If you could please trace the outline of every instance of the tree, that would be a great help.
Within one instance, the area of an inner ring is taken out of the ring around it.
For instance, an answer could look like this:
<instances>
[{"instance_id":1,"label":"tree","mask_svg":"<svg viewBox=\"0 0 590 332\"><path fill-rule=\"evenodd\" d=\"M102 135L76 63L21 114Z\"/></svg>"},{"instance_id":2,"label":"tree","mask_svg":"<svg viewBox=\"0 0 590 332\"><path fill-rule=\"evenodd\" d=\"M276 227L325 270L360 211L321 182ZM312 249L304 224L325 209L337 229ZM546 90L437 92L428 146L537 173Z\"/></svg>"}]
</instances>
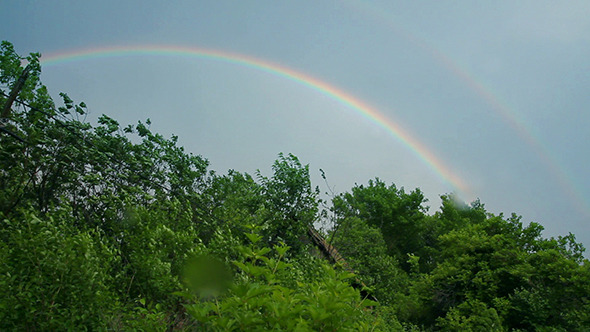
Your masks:
<instances>
[{"instance_id":1,"label":"tree","mask_svg":"<svg viewBox=\"0 0 590 332\"><path fill-rule=\"evenodd\" d=\"M265 236L271 245L278 244L281 240L289 245L294 253L299 253L303 247L303 243L307 242L307 228L312 225L318 214L319 197L319 188L312 188L309 173L309 165L302 165L296 156L290 154L286 157L281 153L273 165L273 178L263 177L258 171L258 177L261 183L263 196L265 201L264 209L265 229Z\"/></svg>"},{"instance_id":2,"label":"tree","mask_svg":"<svg viewBox=\"0 0 590 332\"><path fill-rule=\"evenodd\" d=\"M2 249L0 272L0 292L7 295L0 300L4 329L76 329L89 328L104 329L112 322L122 319L124 327L131 312L135 315L139 296L145 305L156 302L168 303L170 311L179 301L169 293L178 289L178 266L187 252L198 243L196 228L199 221L196 206L200 205L200 195L207 182L207 161L200 157L185 153L176 143L176 138L166 139L149 131L149 121L122 129L113 118L101 116L96 127L79 119L86 114L85 104L76 104L65 94L61 94L63 106L57 107L39 81L38 53L26 58L34 68L12 107L9 128L20 140L4 135L0 137L0 229ZM8 42L2 42L0 56L0 81L3 85L0 101L4 102L5 89L10 89L22 71L21 58ZM140 142L134 144L129 137L136 133Z\"/></svg>"},{"instance_id":3,"label":"tree","mask_svg":"<svg viewBox=\"0 0 590 332\"><path fill-rule=\"evenodd\" d=\"M422 206L426 201L421 191L418 189L406 194L403 188L399 189L393 184L388 186L380 180L370 180L367 186L359 185L355 186L350 193L345 193L335 198L333 203L336 214L342 218L355 217L365 221L369 225L380 230L387 248L387 253L397 259L405 270L409 272L409 266L406 262L408 254L418 254L423 247L422 234L424 228L426 207Z\"/></svg>"},{"instance_id":4,"label":"tree","mask_svg":"<svg viewBox=\"0 0 590 332\"><path fill-rule=\"evenodd\" d=\"M3 104L23 70L21 63L26 58L32 71L11 107L10 120L6 127L13 134L0 137L0 330L95 330L250 329L349 330L384 329L397 330L510 330L579 331L590 330L590 263L573 234L544 240L540 224L523 225L519 216L492 215L479 200L467 206L451 195L444 195L440 212L426 216L425 198L418 189L409 193L376 179L333 198L336 228L330 231L333 243L381 302L379 306L365 299L348 283L352 275L335 269L306 250L307 230L318 219L319 190L310 186L309 169L294 156L280 154L271 177L254 177L234 171L222 176L207 171L208 160L185 152L174 135L168 139L149 130L150 120L125 127L109 116L101 116L95 126L79 119L87 115L84 103L75 103L64 93L57 107L39 80L38 54L20 58L9 42L0 44L0 100Z\"/></svg>"},{"instance_id":5,"label":"tree","mask_svg":"<svg viewBox=\"0 0 590 332\"><path fill-rule=\"evenodd\" d=\"M421 299L420 309L410 314L412 322L420 322L447 328L480 324L497 326L497 316L505 329L535 330L544 327L568 330L587 330L590 324L587 313L590 297L590 274L588 274L587 261L582 263L571 258L577 256L559 244L564 240L546 240L539 237L543 228L533 222L525 228L517 215L505 219L503 215L495 216L490 214L487 219L458 228L440 236L438 247L440 251L436 268L412 285L410 293ZM470 318L470 312L482 307L478 312L486 317Z\"/></svg>"},{"instance_id":6,"label":"tree","mask_svg":"<svg viewBox=\"0 0 590 332\"><path fill-rule=\"evenodd\" d=\"M398 263L395 258L388 255L386 246L381 233L379 229L370 226L364 221L356 217L351 217L340 221L338 232L333 232L333 240L332 245L338 248L339 253L343 256L350 267L357 273L360 280L373 290L374 296L384 305L391 305L396 299L396 295L403 291L408 284L408 275L400 268Z\"/></svg>"}]
</instances>

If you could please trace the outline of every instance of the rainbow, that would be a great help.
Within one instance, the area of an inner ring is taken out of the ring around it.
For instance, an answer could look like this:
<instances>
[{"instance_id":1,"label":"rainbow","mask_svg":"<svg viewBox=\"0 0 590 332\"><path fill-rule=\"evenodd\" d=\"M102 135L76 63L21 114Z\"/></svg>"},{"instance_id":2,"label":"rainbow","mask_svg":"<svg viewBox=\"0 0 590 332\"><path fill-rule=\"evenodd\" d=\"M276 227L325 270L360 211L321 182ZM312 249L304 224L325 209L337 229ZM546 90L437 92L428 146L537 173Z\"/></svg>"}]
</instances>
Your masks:
<instances>
[{"instance_id":1,"label":"rainbow","mask_svg":"<svg viewBox=\"0 0 590 332\"><path fill-rule=\"evenodd\" d=\"M190 58L202 58L225 62L254 69L287 79L307 87L327 96L353 110L362 116L383 129L397 140L409 148L414 154L434 171L440 178L462 194L470 194L468 187L462 179L453 172L425 146L390 118L385 116L372 106L337 88L323 81L309 75L278 64L241 54L209 49L161 45L142 45L136 46L108 47L67 51L42 57L41 64L47 66L52 66L77 61L109 57L162 56L172 56Z\"/></svg>"},{"instance_id":2,"label":"rainbow","mask_svg":"<svg viewBox=\"0 0 590 332\"><path fill-rule=\"evenodd\" d=\"M446 54L425 39L420 37L397 24L394 16L386 9L371 2L354 0L343 0L347 5L356 10L364 13L374 21L381 22L400 37L409 41L429 55L461 81L480 98L487 103L490 107L529 147L538 157L555 178L562 190L566 193L578 210L590 217L590 207L587 199L585 199L581 189L576 185L580 181L575 181L573 176L566 171L566 167L560 163L542 143L540 138L534 132L523 118L501 100L491 89L483 84L464 68L460 66Z\"/></svg>"}]
</instances>

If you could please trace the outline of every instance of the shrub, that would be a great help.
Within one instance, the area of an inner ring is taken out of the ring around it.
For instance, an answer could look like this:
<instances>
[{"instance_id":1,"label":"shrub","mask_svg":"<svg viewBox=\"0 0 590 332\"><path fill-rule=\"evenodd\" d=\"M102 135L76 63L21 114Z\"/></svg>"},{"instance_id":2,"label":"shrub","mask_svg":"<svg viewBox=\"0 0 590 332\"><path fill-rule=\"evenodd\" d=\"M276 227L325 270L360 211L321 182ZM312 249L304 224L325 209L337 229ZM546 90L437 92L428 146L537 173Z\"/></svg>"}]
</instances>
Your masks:
<instances>
[{"instance_id":1,"label":"shrub","mask_svg":"<svg viewBox=\"0 0 590 332\"><path fill-rule=\"evenodd\" d=\"M103 326L107 316L114 310L115 298L109 288L110 277L109 271L116 256L105 246L100 243L98 234L91 232L79 232L70 227L64 214L56 214L52 217L40 218L31 213L26 213L20 218L2 220L0 224L0 295L0 329L14 329L67 330L84 328L95 329Z\"/></svg>"}]
</instances>

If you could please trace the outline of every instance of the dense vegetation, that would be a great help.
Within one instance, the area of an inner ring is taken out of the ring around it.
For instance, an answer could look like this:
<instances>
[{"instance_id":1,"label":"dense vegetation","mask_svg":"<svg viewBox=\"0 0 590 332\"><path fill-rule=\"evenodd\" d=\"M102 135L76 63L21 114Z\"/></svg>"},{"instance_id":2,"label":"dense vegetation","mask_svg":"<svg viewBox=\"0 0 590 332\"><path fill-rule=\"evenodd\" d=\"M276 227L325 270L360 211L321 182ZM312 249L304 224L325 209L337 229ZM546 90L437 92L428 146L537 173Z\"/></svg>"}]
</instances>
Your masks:
<instances>
[{"instance_id":1,"label":"dense vegetation","mask_svg":"<svg viewBox=\"0 0 590 332\"><path fill-rule=\"evenodd\" d=\"M365 330L452 331L590 331L590 265L573 235L545 240L540 224L523 225L518 216L493 215L478 201L466 206L450 195L442 196L441 210L429 215L424 196L418 189L409 192L375 179L334 197L328 209L309 179L309 168L292 155L279 155L270 177L230 171L222 176L208 170L207 159L185 152L174 137L167 139L149 130L150 120L124 127L104 114L94 126L83 120L87 112L84 103L77 104L64 93L58 107L40 82L39 53L26 57L32 71L13 105L7 124L0 140L0 330L238 330L361 331ZM7 41L2 43L0 52L0 105L4 106L23 69L21 58ZM323 258L307 236L307 228L322 219L332 223L322 235L338 249L357 276ZM357 279L367 286L359 290Z\"/></svg>"}]
</instances>

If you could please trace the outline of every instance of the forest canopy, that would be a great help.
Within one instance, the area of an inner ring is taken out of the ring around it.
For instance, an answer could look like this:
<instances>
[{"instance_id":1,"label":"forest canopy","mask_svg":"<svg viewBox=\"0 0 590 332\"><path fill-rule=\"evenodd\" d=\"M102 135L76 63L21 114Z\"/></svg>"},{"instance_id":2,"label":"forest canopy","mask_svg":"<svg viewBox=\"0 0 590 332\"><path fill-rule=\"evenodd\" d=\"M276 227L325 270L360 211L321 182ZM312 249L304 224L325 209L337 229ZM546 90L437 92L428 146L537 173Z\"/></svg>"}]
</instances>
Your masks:
<instances>
[{"instance_id":1,"label":"forest canopy","mask_svg":"<svg viewBox=\"0 0 590 332\"><path fill-rule=\"evenodd\" d=\"M40 80L39 53L21 57L9 42L2 42L0 52L0 105L3 109L0 144L0 330L230 330L367 331L590 331L590 264L573 234L544 239L540 223L523 224L519 215L491 214L479 200L467 205L444 193L440 209L429 215L426 199L419 189L409 191L374 178L324 202L318 188L312 186L309 167L292 154L279 154L270 176L231 171L221 175L209 169L207 158L184 151L174 136L167 138L150 130L150 120L124 126L105 114L94 125L86 121L87 106L62 93L56 103ZM315 231L327 244L322 248L309 235ZM336 249L340 261L325 253L326 248Z\"/></svg>"}]
</instances>

